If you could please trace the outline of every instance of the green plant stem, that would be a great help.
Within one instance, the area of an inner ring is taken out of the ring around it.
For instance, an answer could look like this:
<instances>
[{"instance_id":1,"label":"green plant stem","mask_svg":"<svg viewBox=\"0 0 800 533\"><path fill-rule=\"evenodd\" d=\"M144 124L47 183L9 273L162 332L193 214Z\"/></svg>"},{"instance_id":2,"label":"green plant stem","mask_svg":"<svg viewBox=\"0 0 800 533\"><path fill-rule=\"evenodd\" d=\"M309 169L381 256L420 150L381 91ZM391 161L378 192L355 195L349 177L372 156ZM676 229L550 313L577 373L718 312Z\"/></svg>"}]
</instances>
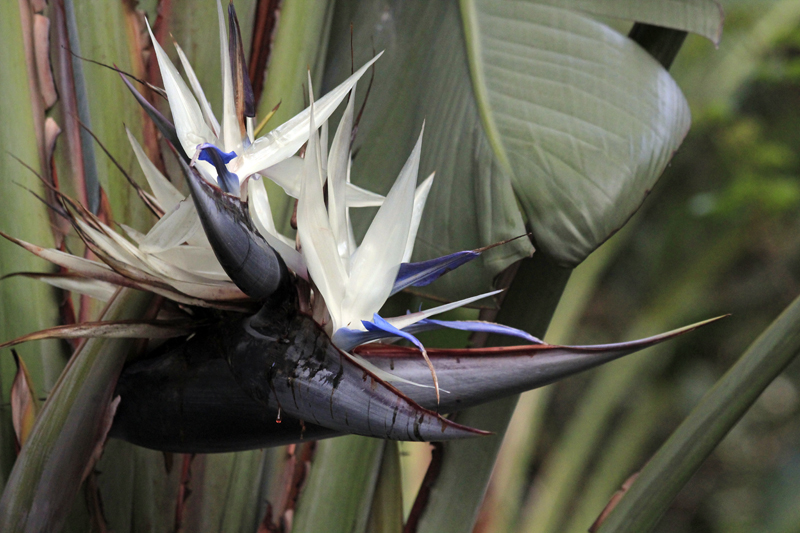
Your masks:
<instances>
[{"instance_id":1,"label":"green plant stem","mask_svg":"<svg viewBox=\"0 0 800 533\"><path fill-rule=\"evenodd\" d=\"M370 533L402 533L403 525L403 505L399 447L399 443L393 441L386 443L377 484L375 490L372 505L366 530Z\"/></svg>"},{"instance_id":2,"label":"green plant stem","mask_svg":"<svg viewBox=\"0 0 800 533\"><path fill-rule=\"evenodd\" d=\"M496 434L479 439L461 442L444 443L442 467L439 476L432 489L429 500L419 520L417 532L467 532L471 531L484 496L499 448L519 397L513 396L460 412L454 417L457 422L492 431ZM538 336L543 336L569 278L571 270L556 266L542 254L536 254L530 260L523 260L497 318L498 322L524 329ZM490 337L488 345L501 345L509 340Z\"/></svg>"},{"instance_id":3,"label":"green plant stem","mask_svg":"<svg viewBox=\"0 0 800 533\"><path fill-rule=\"evenodd\" d=\"M537 447L546 408L553 390L551 385L521 395L507 432L493 472L490 486L478 520L493 532L515 531L527 483L527 473ZM602 275L620 247L632 233L633 224L629 224L574 269L556 310L546 336L547 341L553 344L566 344L571 342L575 329Z\"/></svg>"},{"instance_id":4,"label":"green plant stem","mask_svg":"<svg viewBox=\"0 0 800 533\"><path fill-rule=\"evenodd\" d=\"M292 533L316 533L322 531L359 533L365 530L366 525L380 468L385 442L378 439L356 436L347 436L319 441L307 483L299 499L294 517Z\"/></svg>"}]
</instances>

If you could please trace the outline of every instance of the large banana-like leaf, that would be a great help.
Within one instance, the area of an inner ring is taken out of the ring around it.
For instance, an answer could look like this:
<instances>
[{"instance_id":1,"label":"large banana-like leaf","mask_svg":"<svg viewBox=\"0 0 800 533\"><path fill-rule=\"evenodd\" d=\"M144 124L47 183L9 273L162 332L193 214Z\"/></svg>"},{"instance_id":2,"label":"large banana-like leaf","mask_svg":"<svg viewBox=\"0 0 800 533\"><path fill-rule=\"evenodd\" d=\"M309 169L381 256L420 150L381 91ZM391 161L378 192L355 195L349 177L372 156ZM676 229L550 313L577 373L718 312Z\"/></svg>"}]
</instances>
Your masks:
<instances>
[{"instance_id":1,"label":"large banana-like leaf","mask_svg":"<svg viewBox=\"0 0 800 533\"><path fill-rule=\"evenodd\" d=\"M657 2L634 0L529 0L539 4L572 9L598 15L631 20L658 26L699 34L718 44L721 37L723 17L722 6L715 0L670 0Z\"/></svg>"},{"instance_id":2,"label":"large banana-like leaf","mask_svg":"<svg viewBox=\"0 0 800 533\"><path fill-rule=\"evenodd\" d=\"M423 148L421 175L437 171L428 202L438 207L427 211L418 234L415 259L435 257L460 249L470 249L525 233L526 218L540 248L561 263L574 265L620 228L641 203L689 128L689 112L680 90L663 67L631 40L573 10L531 1L478 1L421 3L345 2L337 5L325 81L330 86L350 72L349 23L353 21L355 64L365 61L374 47L387 53L377 66L375 86L359 130L352 178L361 184L384 192L402 162L397 156L410 148L425 119L427 136ZM491 252L427 289L427 294L455 299L485 289L495 274L532 250L522 239ZM616 10L619 16L640 15L627 1L627 9Z\"/></svg>"}]
</instances>

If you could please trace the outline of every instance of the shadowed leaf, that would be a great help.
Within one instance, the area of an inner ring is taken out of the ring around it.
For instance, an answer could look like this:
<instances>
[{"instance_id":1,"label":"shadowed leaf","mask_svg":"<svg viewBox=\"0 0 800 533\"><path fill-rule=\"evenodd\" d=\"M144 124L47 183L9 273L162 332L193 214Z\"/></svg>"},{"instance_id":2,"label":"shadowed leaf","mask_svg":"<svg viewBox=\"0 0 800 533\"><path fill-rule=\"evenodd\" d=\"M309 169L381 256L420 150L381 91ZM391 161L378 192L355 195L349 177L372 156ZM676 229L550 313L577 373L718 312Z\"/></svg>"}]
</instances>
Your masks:
<instances>
[{"instance_id":1,"label":"shadowed leaf","mask_svg":"<svg viewBox=\"0 0 800 533\"><path fill-rule=\"evenodd\" d=\"M79 348L54 388L14 466L0 501L0 529L7 532L28 531L56 531L60 530L80 486L83 475L98 442L103 436L104 415L111 401L114 385L132 344L120 339L90 339ZM122 289L109 304L102 317L107 320L126 320L143 314L152 299L150 294Z\"/></svg>"}]
</instances>

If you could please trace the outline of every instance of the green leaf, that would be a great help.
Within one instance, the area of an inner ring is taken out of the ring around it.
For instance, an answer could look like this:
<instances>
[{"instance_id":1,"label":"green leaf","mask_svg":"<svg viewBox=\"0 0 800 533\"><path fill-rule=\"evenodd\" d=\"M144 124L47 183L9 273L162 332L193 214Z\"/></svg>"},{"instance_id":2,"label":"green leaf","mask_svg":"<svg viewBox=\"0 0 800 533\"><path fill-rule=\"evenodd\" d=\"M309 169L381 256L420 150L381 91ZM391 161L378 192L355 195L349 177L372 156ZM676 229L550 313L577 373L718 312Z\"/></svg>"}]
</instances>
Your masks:
<instances>
[{"instance_id":1,"label":"green leaf","mask_svg":"<svg viewBox=\"0 0 800 533\"><path fill-rule=\"evenodd\" d=\"M110 529L117 533L126 533L149 530L159 524L165 527L174 521L180 483L182 456L178 455L174 456L171 470L167 472L164 453L139 447L117 439L110 439L106 445L102 456L97 465L99 489L103 504L103 510ZM83 501L76 501L76 507L81 505Z\"/></svg>"},{"instance_id":2,"label":"green leaf","mask_svg":"<svg viewBox=\"0 0 800 533\"><path fill-rule=\"evenodd\" d=\"M266 116L280 101L280 107L269 121L273 127L283 123L305 108L308 96L307 71L311 69L313 82L315 86L315 98L320 96L319 86L325 61L331 18L333 11L333 2L313 0L287 0L282 3L280 16L266 77L266 81L258 112L259 117Z\"/></svg>"},{"instance_id":3,"label":"green leaf","mask_svg":"<svg viewBox=\"0 0 800 533\"><path fill-rule=\"evenodd\" d=\"M307 483L299 499L294 517L292 533L315 533L321 531L344 531L356 533L365 531L366 526L381 463L385 442L378 439L356 436L348 436L319 441Z\"/></svg>"},{"instance_id":4,"label":"green leaf","mask_svg":"<svg viewBox=\"0 0 800 533\"><path fill-rule=\"evenodd\" d=\"M43 194L43 188L37 181L14 157L18 158L36 170L40 169L40 156L37 146L37 132L41 133L43 115L42 107L32 105L32 97L38 99L28 84L25 43L30 20L23 18L19 2L7 2L0 5L0 35L4 44L0 47L0 69L4 73L0 77L0 115L3 119L4 128L0 128L0 177L0 196L3 200L3 207L0 211L0 231L8 232L25 239L51 246L53 240L46 208L31 194L16 183L23 184L39 194ZM14 278L0 282L0 340L7 340L34 330L58 324L57 296L51 288L24 278ZM55 382L65 362L59 341L48 341L35 345L23 347L18 351L23 358L38 391L48 391ZM45 263L8 242L1 242L0 247L0 275L29 270L46 271ZM0 420L0 487L4 482L14 460L14 436L9 408L4 406ZM8 406L11 384L17 369L8 351L0 354L0 383L3 405Z\"/></svg>"},{"instance_id":5,"label":"green leaf","mask_svg":"<svg viewBox=\"0 0 800 533\"><path fill-rule=\"evenodd\" d=\"M184 520L184 531L222 531L227 532L256 531L263 516L259 516L259 491L262 475L263 449L243 452L220 454L198 455L192 462L191 482L189 486L191 494L186 501L186 510Z\"/></svg>"},{"instance_id":6,"label":"green leaf","mask_svg":"<svg viewBox=\"0 0 800 533\"><path fill-rule=\"evenodd\" d=\"M629 490L599 529L599 533L623 531L649 531L653 529L678 492L768 385L800 352L800 297L792 303L748 349L738 362L719 380L647 464Z\"/></svg>"},{"instance_id":7,"label":"green leaf","mask_svg":"<svg viewBox=\"0 0 800 533\"><path fill-rule=\"evenodd\" d=\"M721 36L724 14L721 5L715 0L673 0L656 2L636 0L528 0L534 3L572 9L598 15L630 20L685 31L702 35L718 45Z\"/></svg>"},{"instance_id":8,"label":"green leaf","mask_svg":"<svg viewBox=\"0 0 800 533\"><path fill-rule=\"evenodd\" d=\"M7 482L0 504L0 529L6 532L27 531L58 531L71 508L86 469L92 459L96 447L104 436L104 427L115 384L131 345L130 341L123 339L89 339L73 357L48 398L26 443L22 449ZM104 319L119 320L141 316L151 301L151 294L121 289L110 303L104 315Z\"/></svg>"},{"instance_id":9,"label":"green leaf","mask_svg":"<svg viewBox=\"0 0 800 533\"><path fill-rule=\"evenodd\" d=\"M472 76L482 121L497 160L509 174L538 244L560 263L576 265L627 221L641 204L684 137L690 124L689 108L681 92L664 67L632 41L606 27L568 10L547 6L488 0L461 1Z\"/></svg>"}]
</instances>

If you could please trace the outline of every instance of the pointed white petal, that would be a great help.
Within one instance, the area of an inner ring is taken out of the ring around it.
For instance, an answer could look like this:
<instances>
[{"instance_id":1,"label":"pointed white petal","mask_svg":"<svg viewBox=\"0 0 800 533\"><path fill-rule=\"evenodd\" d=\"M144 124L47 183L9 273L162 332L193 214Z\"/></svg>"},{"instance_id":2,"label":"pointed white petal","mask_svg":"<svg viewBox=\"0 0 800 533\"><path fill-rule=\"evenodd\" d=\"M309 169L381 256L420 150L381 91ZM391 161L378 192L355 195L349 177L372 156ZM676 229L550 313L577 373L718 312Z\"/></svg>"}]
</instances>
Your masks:
<instances>
[{"instance_id":1,"label":"pointed white petal","mask_svg":"<svg viewBox=\"0 0 800 533\"><path fill-rule=\"evenodd\" d=\"M282 257L288 268L304 279L308 279L308 274L306 266L301 254L294 247L293 243L278 232L275 226L267 193L262 180L250 178L248 182L248 201L251 217L259 232L273 249Z\"/></svg>"},{"instance_id":2,"label":"pointed white petal","mask_svg":"<svg viewBox=\"0 0 800 533\"><path fill-rule=\"evenodd\" d=\"M236 161L232 163L231 170L242 176L246 176L271 166L295 153L309 138L310 107L309 107L265 136L257 139ZM314 107L314 124L321 124L326 121L359 79L366 71L384 52L381 52L338 86L319 100Z\"/></svg>"},{"instance_id":3,"label":"pointed white petal","mask_svg":"<svg viewBox=\"0 0 800 533\"><path fill-rule=\"evenodd\" d=\"M146 235L131 227L121 223L118 223L128 237L134 242L138 245L145 239Z\"/></svg>"},{"instance_id":4,"label":"pointed white petal","mask_svg":"<svg viewBox=\"0 0 800 533\"><path fill-rule=\"evenodd\" d=\"M364 367L386 382L393 382L402 383L423 388L435 389L436 387L432 385L421 384L401 377L379 368L370 362L365 358L354 354L350 354L352 358L359 362ZM441 392L449 394L449 391L443 389L439 389Z\"/></svg>"},{"instance_id":5,"label":"pointed white petal","mask_svg":"<svg viewBox=\"0 0 800 533\"><path fill-rule=\"evenodd\" d=\"M342 305L345 326L352 322L371 319L374 313L377 313L390 294L404 254L412 217L413 202L420 157L422 137L422 132L409 158L400 173L396 181L372 222L361 244L352 257L350 275Z\"/></svg>"},{"instance_id":6,"label":"pointed white petal","mask_svg":"<svg viewBox=\"0 0 800 533\"><path fill-rule=\"evenodd\" d=\"M87 295L102 302L107 302L117 290L117 286L107 282L70 276L44 276L35 278L39 280L61 289Z\"/></svg>"},{"instance_id":7,"label":"pointed white petal","mask_svg":"<svg viewBox=\"0 0 800 533\"><path fill-rule=\"evenodd\" d=\"M334 136L330 151L330 158L328 170L328 210L330 223L340 256L345 266L345 270L349 270L349 262L351 251L349 243L347 211L348 207L347 198L347 178L350 159L350 141L353 123L355 98L353 92Z\"/></svg>"},{"instance_id":8,"label":"pointed white petal","mask_svg":"<svg viewBox=\"0 0 800 533\"><path fill-rule=\"evenodd\" d=\"M258 173L268 178L284 189L285 193L294 198L298 198L300 193L301 177L304 166L303 159L297 156L292 156Z\"/></svg>"},{"instance_id":9,"label":"pointed white petal","mask_svg":"<svg viewBox=\"0 0 800 533\"><path fill-rule=\"evenodd\" d=\"M204 278L221 281L231 281L219 263L214 253L210 248L206 248L186 245L187 246L179 246L153 254L160 259L181 269L193 272Z\"/></svg>"},{"instance_id":10,"label":"pointed white petal","mask_svg":"<svg viewBox=\"0 0 800 533\"><path fill-rule=\"evenodd\" d=\"M96 229L89 224L77 218L76 223L81 230L100 248L111 257L117 261L130 265L142 270L150 272L151 271L144 258L144 254L136 247L114 232L106 226L102 224L100 230Z\"/></svg>"},{"instance_id":11,"label":"pointed white petal","mask_svg":"<svg viewBox=\"0 0 800 533\"><path fill-rule=\"evenodd\" d=\"M442 305L422 311L401 316L388 318L386 320L398 329L402 329L431 316L445 312L500 293L503 290L497 290Z\"/></svg>"},{"instance_id":12,"label":"pointed white petal","mask_svg":"<svg viewBox=\"0 0 800 533\"><path fill-rule=\"evenodd\" d=\"M310 275L325 301L335 329L342 326L340 308L347 276L337 250L325 207L320 179L319 154L319 143L313 116L309 121L310 134L305 156L301 190L297 211L298 234L300 239L302 253ZM314 109L313 94L310 99L312 111Z\"/></svg>"},{"instance_id":13,"label":"pointed white petal","mask_svg":"<svg viewBox=\"0 0 800 533\"><path fill-rule=\"evenodd\" d=\"M350 183L348 183L346 191L348 207L374 207L382 205L385 196L367 190Z\"/></svg>"},{"instance_id":14,"label":"pointed white petal","mask_svg":"<svg viewBox=\"0 0 800 533\"><path fill-rule=\"evenodd\" d=\"M184 242L200 228L201 223L192 199L188 198L181 202L171 211L164 216L153 226L139 246L140 250L147 253L154 253L173 248Z\"/></svg>"},{"instance_id":15,"label":"pointed white petal","mask_svg":"<svg viewBox=\"0 0 800 533\"><path fill-rule=\"evenodd\" d=\"M207 124L218 137L220 130L220 126L207 99L196 75L191 65L180 46L176 42L174 44L185 73L188 79L192 89L198 101Z\"/></svg>"},{"instance_id":16,"label":"pointed white petal","mask_svg":"<svg viewBox=\"0 0 800 533\"><path fill-rule=\"evenodd\" d=\"M133 135L126 127L126 131L131 146L148 183L160 206L164 211L168 211L185 198L175 187L158 169L149 159L140 145Z\"/></svg>"},{"instance_id":17,"label":"pointed white petal","mask_svg":"<svg viewBox=\"0 0 800 533\"><path fill-rule=\"evenodd\" d=\"M415 192L411 224L402 262L409 262L411 258L417 233L421 220L425 204L434 178L433 172L423 183L418 186Z\"/></svg>"},{"instance_id":18,"label":"pointed white petal","mask_svg":"<svg viewBox=\"0 0 800 533\"><path fill-rule=\"evenodd\" d=\"M155 38L147 22L147 26L155 50L156 56L178 136L185 153L189 157L194 156L196 145L208 142L212 144L215 140L215 136L204 120L203 114L196 100L163 49Z\"/></svg>"},{"instance_id":19,"label":"pointed white petal","mask_svg":"<svg viewBox=\"0 0 800 533\"><path fill-rule=\"evenodd\" d=\"M238 154L242 153L242 138L236 113L236 108L234 98L234 91L227 36L225 18L220 0L217 0L217 9L218 13L223 92L223 109L221 138L223 142L223 148L225 152L234 151ZM240 179L244 179L247 175L240 175Z\"/></svg>"}]
</instances>

